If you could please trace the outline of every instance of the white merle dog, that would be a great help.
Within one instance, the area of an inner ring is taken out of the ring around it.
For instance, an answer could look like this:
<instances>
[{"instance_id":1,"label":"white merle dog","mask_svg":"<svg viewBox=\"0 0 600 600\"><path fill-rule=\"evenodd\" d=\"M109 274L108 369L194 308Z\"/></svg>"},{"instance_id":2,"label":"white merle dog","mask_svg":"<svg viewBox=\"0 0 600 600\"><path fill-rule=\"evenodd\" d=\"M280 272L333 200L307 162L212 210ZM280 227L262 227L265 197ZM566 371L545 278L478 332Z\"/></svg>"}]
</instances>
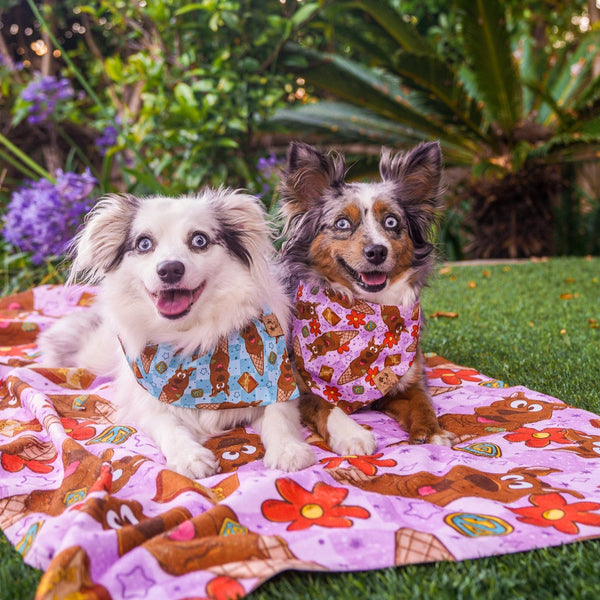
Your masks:
<instances>
[{"instance_id":1,"label":"white merle dog","mask_svg":"<svg viewBox=\"0 0 600 600\"><path fill-rule=\"evenodd\" d=\"M202 444L209 438L235 426L249 423L258 431L265 446L264 464L270 468L293 471L314 463L313 450L302 438L296 401L277 402L264 407L251 406L216 410L178 407L158 400L140 385L127 357L138 357L149 343L172 345L186 355L194 351L207 352L232 332L241 330L268 306L286 331L289 318L289 304L281 284L270 268L271 242L263 212L255 198L239 191L204 189L199 195L171 198L159 196L140 198L129 195L109 195L101 199L89 215L84 227L74 242L70 283L77 279L100 284L98 299L91 309L64 317L40 337L40 343L46 362L57 366L76 366L115 375L115 401L120 419L139 428L154 439L166 457L167 466L186 476L201 478L217 471L217 458Z\"/></svg>"}]
</instances>

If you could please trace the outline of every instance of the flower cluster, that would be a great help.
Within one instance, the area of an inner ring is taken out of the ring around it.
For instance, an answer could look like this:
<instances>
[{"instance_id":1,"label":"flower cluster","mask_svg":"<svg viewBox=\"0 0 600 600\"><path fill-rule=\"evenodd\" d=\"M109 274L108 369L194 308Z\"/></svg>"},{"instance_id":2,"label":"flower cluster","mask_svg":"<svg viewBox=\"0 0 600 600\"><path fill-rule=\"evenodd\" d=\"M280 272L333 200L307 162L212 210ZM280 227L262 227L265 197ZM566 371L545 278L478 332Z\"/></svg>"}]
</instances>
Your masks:
<instances>
[{"instance_id":1,"label":"flower cluster","mask_svg":"<svg viewBox=\"0 0 600 600\"><path fill-rule=\"evenodd\" d=\"M97 182L87 168L81 175L69 172L57 171L55 184L46 179L27 183L13 193L8 206L2 233L6 240L22 251L33 253L32 260L35 264L40 264L48 256L57 256L63 254L78 228L84 215L91 209L90 195Z\"/></svg>"},{"instance_id":2,"label":"flower cluster","mask_svg":"<svg viewBox=\"0 0 600 600\"><path fill-rule=\"evenodd\" d=\"M59 101L73 98L74 92L68 79L51 76L37 76L21 91L21 99L26 102L30 103L29 113L27 118L30 124L34 125L47 122L52 115L56 106Z\"/></svg>"},{"instance_id":3,"label":"flower cluster","mask_svg":"<svg viewBox=\"0 0 600 600\"><path fill-rule=\"evenodd\" d=\"M95 139L94 144L102 156L104 156L110 148L116 145L118 132L117 128L111 125L105 127L100 135Z\"/></svg>"},{"instance_id":4,"label":"flower cluster","mask_svg":"<svg viewBox=\"0 0 600 600\"><path fill-rule=\"evenodd\" d=\"M257 166L259 174L259 179L262 183L262 188L261 193L257 194L261 197L264 195L272 195L281 176L285 161L284 159L278 159L272 152L267 159L262 157L258 159Z\"/></svg>"}]
</instances>

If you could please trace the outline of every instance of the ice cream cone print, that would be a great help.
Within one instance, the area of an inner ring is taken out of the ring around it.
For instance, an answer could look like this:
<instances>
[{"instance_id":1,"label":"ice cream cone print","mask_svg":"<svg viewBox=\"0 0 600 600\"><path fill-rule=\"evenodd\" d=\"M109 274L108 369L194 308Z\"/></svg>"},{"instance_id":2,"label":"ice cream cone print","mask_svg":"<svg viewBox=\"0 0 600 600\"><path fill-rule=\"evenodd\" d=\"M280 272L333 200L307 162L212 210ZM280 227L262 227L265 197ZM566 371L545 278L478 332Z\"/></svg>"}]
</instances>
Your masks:
<instances>
[{"instance_id":1,"label":"ice cream cone print","mask_svg":"<svg viewBox=\"0 0 600 600\"><path fill-rule=\"evenodd\" d=\"M431 562L443 560L454 560L454 557L439 539L435 536L426 532L422 532L408 528L402 528L396 532L396 543L395 562L398 566L407 564L418 563Z\"/></svg>"},{"instance_id":2,"label":"ice cream cone print","mask_svg":"<svg viewBox=\"0 0 600 600\"><path fill-rule=\"evenodd\" d=\"M153 360L156 354L158 349L158 345L154 344L155 345L149 345L144 348L140 357L141 362L145 372L148 374Z\"/></svg>"},{"instance_id":3,"label":"ice cream cone print","mask_svg":"<svg viewBox=\"0 0 600 600\"><path fill-rule=\"evenodd\" d=\"M262 376L264 373L264 344L254 321L242 328L240 334L244 341L246 351L258 373Z\"/></svg>"}]
</instances>

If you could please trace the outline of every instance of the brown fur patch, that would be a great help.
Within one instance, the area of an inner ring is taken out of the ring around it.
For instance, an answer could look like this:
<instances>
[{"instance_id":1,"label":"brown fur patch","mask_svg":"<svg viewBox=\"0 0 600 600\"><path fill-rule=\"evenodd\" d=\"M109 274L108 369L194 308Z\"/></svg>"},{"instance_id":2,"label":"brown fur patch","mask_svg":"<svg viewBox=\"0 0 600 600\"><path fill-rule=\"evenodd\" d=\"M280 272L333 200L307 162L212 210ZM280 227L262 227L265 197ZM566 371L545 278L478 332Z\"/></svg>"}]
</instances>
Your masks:
<instances>
[{"instance_id":1,"label":"brown fur patch","mask_svg":"<svg viewBox=\"0 0 600 600\"><path fill-rule=\"evenodd\" d=\"M325 232L318 235L311 245L310 250L311 261L314 269L316 271L333 283L341 284L350 287L352 280L338 262L338 257L342 257L345 261L344 255L348 248L349 240L334 240L329 232Z\"/></svg>"}]
</instances>

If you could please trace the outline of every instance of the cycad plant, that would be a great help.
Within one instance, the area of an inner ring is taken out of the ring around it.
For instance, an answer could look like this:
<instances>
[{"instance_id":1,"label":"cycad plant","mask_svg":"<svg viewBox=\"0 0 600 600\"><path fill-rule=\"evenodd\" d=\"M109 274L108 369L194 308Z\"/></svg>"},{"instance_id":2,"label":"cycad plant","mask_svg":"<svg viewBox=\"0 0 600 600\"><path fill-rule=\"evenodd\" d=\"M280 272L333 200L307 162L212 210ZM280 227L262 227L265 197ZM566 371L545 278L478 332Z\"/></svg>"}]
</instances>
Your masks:
<instances>
[{"instance_id":1,"label":"cycad plant","mask_svg":"<svg viewBox=\"0 0 600 600\"><path fill-rule=\"evenodd\" d=\"M563 218L560 211L571 206L570 165L596 158L600 142L600 77L594 75L593 65L600 55L600 31L593 30L561 43L539 45L526 24L508 27L505 5L501 0L458 0L457 53L444 53L425 38L386 0L358 0L334 3L324 9L338 39L347 35L354 50L351 57L288 43L283 58L323 97L320 101L278 111L275 121L296 129L316 128L331 142L347 140L403 147L423 140L440 139L448 166L468 167L470 174L463 191L469 203L473 238L467 250L472 257L518 257L568 251L598 251L598 199L588 200L586 206L594 225L586 234L589 244L584 248L557 246L557 226ZM361 14L365 24L348 30L348 14Z\"/></svg>"}]
</instances>

